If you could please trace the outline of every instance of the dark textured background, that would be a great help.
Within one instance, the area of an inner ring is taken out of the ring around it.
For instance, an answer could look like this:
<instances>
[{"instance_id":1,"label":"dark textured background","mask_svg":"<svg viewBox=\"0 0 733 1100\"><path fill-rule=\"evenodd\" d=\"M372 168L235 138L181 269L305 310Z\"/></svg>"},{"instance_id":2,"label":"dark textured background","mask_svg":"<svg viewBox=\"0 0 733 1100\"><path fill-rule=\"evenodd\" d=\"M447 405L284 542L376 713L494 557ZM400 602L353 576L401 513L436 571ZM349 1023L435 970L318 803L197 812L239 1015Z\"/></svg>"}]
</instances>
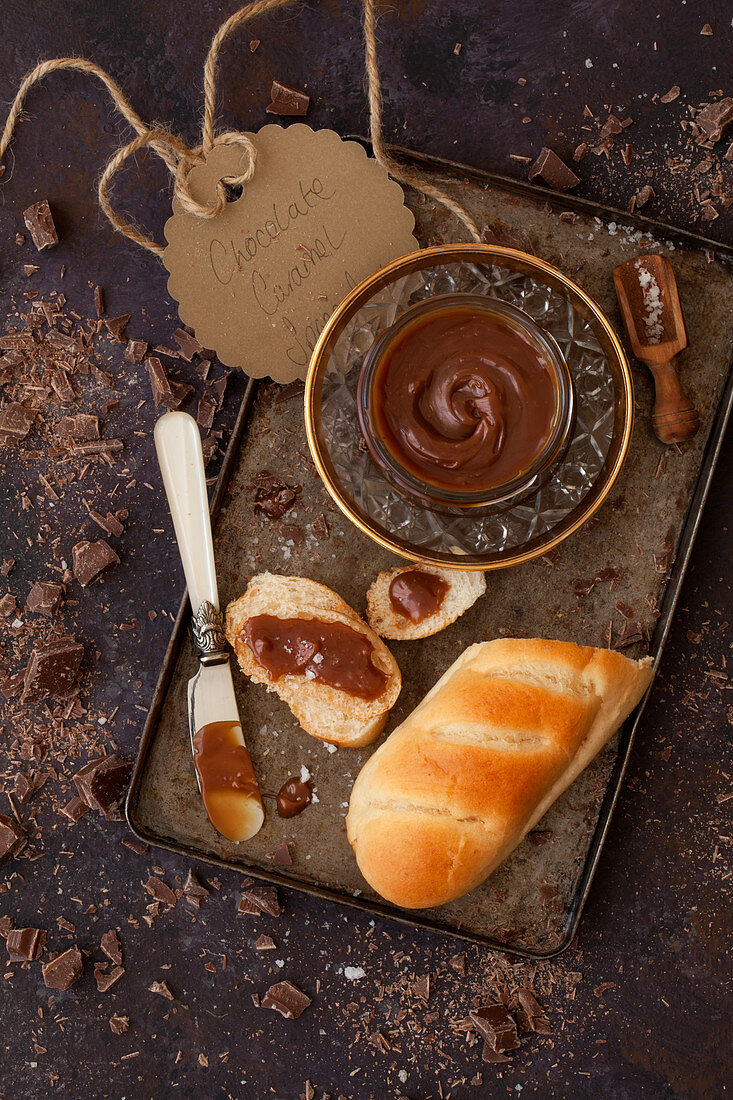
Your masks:
<instances>
[{"instance_id":1,"label":"dark textured background","mask_svg":"<svg viewBox=\"0 0 733 1100\"><path fill-rule=\"evenodd\" d=\"M33 860L2 866L0 912L49 929L49 949L94 948L105 928L119 928L127 974L108 994L97 994L88 961L82 982L56 997L42 983L40 965L8 967L0 984L0 1095L9 1098L211 1096L296 1098L309 1078L323 1092L354 1098L506 1096L720 1097L730 1077L730 1002L725 1001L729 812L731 707L724 671L730 640L730 437L710 496L679 612L575 947L537 976L555 991L542 997L556 1030L552 1042L530 1036L509 1067L481 1067L480 1050L453 1036L448 1021L464 1016L494 962L479 949L467 949L468 978L461 982L445 965L457 945L289 893L281 919L247 923L234 917L238 876L225 874L194 922L182 902L149 929L139 920L149 899L140 885L157 865L173 885L188 865L162 852L138 857L119 843L126 829L90 814L68 829L39 797L38 838L28 820ZM567 158L580 140L583 105L604 118L607 105L632 117L633 166L589 155L580 166L580 194L623 207L642 183L652 182L658 198L644 213L700 230L688 173L668 171L667 157L684 149L680 119L717 87L731 94L732 14L726 1L662 3L413 1L387 10L379 31L387 134L399 143L510 175L526 173L508 154L535 155L546 142ZM33 289L64 289L72 308L91 316L91 285L104 286L109 314L132 313L129 334L168 344L175 317L159 262L113 234L97 211L93 188L98 171L124 134L103 90L90 78L60 73L32 93L0 187L0 292L6 313L25 281L22 263L40 263ZM115 543L124 562L102 586L75 592L63 615L87 646L83 697L92 714L119 706L111 734L121 751L132 757L163 653L182 584L153 456L148 382L116 357L122 403L104 434L125 436L125 469L116 501L131 511L126 533ZM193 142L201 104L201 70L208 40L233 6L202 2L9 0L0 14L0 99L8 103L22 74L37 58L73 53L95 59L118 79L143 117L165 120ZM358 5L333 1L302 5L241 32L225 50L221 76L223 126L261 126L272 77L305 89L314 97L308 121L343 133L366 130ZM4 587L22 601L49 557L47 548L25 544L47 520L65 553L90 526L73 491L53 513L40 500L33 512L20 512L19 489L38 475L4 451L3 554L19 561ZM169 199L164 173L143 155L117 188L117 200L160 237ZM56 213L63 243L43 257L13 244L24 207L44 196ZM284 975L311 994L315 1002L298 1023L255 1008L250 997ZM394 1050L378 1053L357 1020L374 1005L377 1016L402 1004L409 1009ZM379 984L392 987L400 972L439 975L429 1008L440 1015L424 1024L425 1009L399 985L377 1002ZM733 245L733 212L706 227L707 234ZM166 978L179 998L174 1005L146 991L151 980ZM251 945L260 931L273 935L279 950L258 956ZM131 1031L115 1037L106 1023L113 1013L130 1014ZM339 971L345 965L364 965L367 977L351 986ZM683 96L665 107L651 98L679 83ZM58 915L77 924L74 938L56 932ZM97 495L105 500L119 473L112 471ZM394 963L395 949L409 953L410 962Z\"/></svg>"}]
</instances>

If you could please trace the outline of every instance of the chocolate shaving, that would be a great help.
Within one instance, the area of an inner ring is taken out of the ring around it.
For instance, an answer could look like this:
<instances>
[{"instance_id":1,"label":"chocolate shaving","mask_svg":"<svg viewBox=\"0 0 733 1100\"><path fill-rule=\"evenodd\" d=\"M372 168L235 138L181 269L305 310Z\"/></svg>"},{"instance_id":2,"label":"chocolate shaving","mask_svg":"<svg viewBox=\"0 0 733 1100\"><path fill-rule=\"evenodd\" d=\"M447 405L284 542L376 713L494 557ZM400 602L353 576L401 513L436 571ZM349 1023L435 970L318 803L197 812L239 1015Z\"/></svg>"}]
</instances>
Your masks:
<instances>
[{"instance_id":1,"label":"chocolate shaving","mask_svg":"<svg viewBox=\"0 0 733 1100\"><path fill-rule=\"evenodd\" d=\"M96 580L111 567L119 564L120 558L104 539L94 542L83 540L75 545L72 549L73 571L75 577L83 587L87 587Z\"/></svg>"},{"instance_id":2,"label":"chocolate shaving","mask_svg":"<svg viewBox=\"0 0 733 1100\"><path fill-rule=\"evenodd\" d=\"M520 227L512 228L502 221L496 220L484 224L481 231L481 242L488 244L494 244L519 250L527 253L534 254L534 248L531 240L527 233Z\"/></svg>"},{"instance_id":3,"label":"chocolate shaving","mask_svg":"<svg viewBox=\"0 0 733 1100\"><path fill-rule=\"evenodd\" d=\"M310 99L308 95L274 80L271 87L271 101L266 108L266 112L284 116L306 116L309 107Z\"/></svg>"},{"instance_id":4,"label":"chocolate shaving","mask_svg":"<svg viewBox=\"0 0 733 1100\"><path fill-rule=\"evenodd\" d=\"M109 1025L112 1032L117 1035L123 1034L129 1030L130 1024L130 1020L129 1016L125 1016L113 1015L109 1021Z\"/></svg>"},{"instance_id":5,"label":"chocolate shaving","mask_svg":"<svg viewBox=\"0 0 733 1100\"><path fill-rule=\"evenodd\" d=\"M25 672L21 703L25 705L35 703L49 696L60 698L68 695L75 686L84 652L83 644L68 636L34 647Z\"/></svg>"},{"instance_id":6,"label":"chocolate shaving","mask_svg":"<svg viewBox=\"0 0 733 1100\"><path fill-rule=\"evenodd\" d=\"M206 887L197 880L192 871L189 870L187 878L183 888L183 893L186 900L190 905L197 909L200 907L204 899L209 896L210 892Z\"/></svg>"},{"instance_id":7,"label":"chocolate shaving","mask_svg":"<svg viewBox=\"0 0 733 1100\"><path fill-rule=\"evenodd\" d=\"M77 946L73 946L50 961L43 965L42 969L44 982L47 987L63 991L67 990L81 977L83 970L83 960L81 952Z\"/></svg>"},{"instance_id":8,"label":"chocolate shaving","mask_svg":"<svg viewBox=\"0 0 733 1100\"><path fill-rule=\"evenodd\" d=\"M539 179L549 187L558 191L567 191L578 185L580 180L570 168L548 147L544 147L529 171L529 180Z\"/></svg>"},{"instance_id":9,"label":"chocolate shaving","mask_svg":"<svg viewBox=\"0 0 733 1100\"><path fill-rule=\"evenodd\" d=\"M681 92L680 86L675 85L670 88L669 91L660 97L660 102L666 104L670 103L678 98Z\"/></svg>"},{"instance_id":10,"label":"chocolate shaving","mask_svg":"<svg viewBox=\"0 0 733 1100\"><path fill-rule=\"evenodd\" d=\"M96 285L94 289L94 301L96 314L98 319L102 317L105 311L104 296L103 288L99 285Z\"/></svg>"},{"instance_id":11,"label":"chocolate shaving","mask_svg":"<svg viewBox=\"0 0 733 1100\"><path fill-rule=\"evenodd\" d=\"M0 616L7 618L16 613L17 609L17 604L14 596L10 593L6 593L0 600Z\"/></svg>"},{"instance_id":12,"label":"chocolate shaving","mask_svg":"<svg viewBox=\"0 0 733 1100\"><path fill-rule=\"evenodd\" d=\"M287 1019L297 1019L313 1001L289 981L284 981L275 984L270 987L262 998L260 1006L276 1011Z\"/></svg>"},{"instance_id":13,"label":"chocolate shaving","mask_svg":"<svg viewBox=\"0 0 733 1100\"><path fill-rule=\"evenodd\" d=\"M30 232L34 245L38 251L48 250L58 244L58 236L49 204L47 200L40 200L23 211L23 216L26 226Z\"/></svg>"},{"instance_id":14,"label":"chocolate shaving","mask_svg":"<svg viewBox=\"0 0 733 1100\"><path fill-rule=\"evenodd\" d=\"M543 1034L551 1034L552 1030L544 1010L535 997L533 993L530 989L523 987L518 990L516 996L526 1016L530 1030Z\"/></svg>"}]
</instances>

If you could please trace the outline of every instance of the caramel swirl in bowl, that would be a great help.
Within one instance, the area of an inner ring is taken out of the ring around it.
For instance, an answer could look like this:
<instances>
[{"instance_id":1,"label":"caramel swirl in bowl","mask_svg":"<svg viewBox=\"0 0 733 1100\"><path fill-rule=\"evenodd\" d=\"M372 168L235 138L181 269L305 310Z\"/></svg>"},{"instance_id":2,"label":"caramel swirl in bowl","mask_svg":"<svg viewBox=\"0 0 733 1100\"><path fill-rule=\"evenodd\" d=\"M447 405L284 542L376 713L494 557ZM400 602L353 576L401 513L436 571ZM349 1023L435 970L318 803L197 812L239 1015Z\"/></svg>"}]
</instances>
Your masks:
<instances>
[{"instance_id":1,"label":"caramel swirl in bowl","mask_svg":"<svg viewBox=\"0 0 733 1100\"><path fill-rule=\"evenodd\" d=\"M548 362L524 334L501 317L464 306L447 306L417 317L385 345L374 375L373 410L375 425L386 447L398 464L426 484L461 491L479 491L504 485L530 467L544 449L552 433L557 403L556 388Z\"/></svg>"}]
</instances>

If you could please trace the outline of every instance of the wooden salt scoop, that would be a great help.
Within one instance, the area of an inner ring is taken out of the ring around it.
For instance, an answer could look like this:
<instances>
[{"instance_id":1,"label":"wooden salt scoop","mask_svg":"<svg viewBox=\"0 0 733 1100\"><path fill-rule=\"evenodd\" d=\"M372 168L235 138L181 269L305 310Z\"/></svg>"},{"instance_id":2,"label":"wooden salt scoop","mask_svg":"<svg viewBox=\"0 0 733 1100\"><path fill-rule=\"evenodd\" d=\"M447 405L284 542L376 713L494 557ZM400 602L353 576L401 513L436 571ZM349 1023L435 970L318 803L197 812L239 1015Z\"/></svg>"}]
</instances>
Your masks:
<instances>
[{"instance_id":1,"label":"wooden salt scoop","mask_svg":"<svg viewBox=\"0 0 733 1100\"><path fill-rule=\"evenodd\" d=\"M667 444L689 440L697 433L700 423L698 411L681 388L676 365L676 355L687 346L687 334L673 270L668 259L658 254L648 254L625 262L614 269L613 275L617 295L629 343L634 356L647 364L654 377L656 396L652 417L652 427L658 439Z\"/></svg>"}]
</instances>

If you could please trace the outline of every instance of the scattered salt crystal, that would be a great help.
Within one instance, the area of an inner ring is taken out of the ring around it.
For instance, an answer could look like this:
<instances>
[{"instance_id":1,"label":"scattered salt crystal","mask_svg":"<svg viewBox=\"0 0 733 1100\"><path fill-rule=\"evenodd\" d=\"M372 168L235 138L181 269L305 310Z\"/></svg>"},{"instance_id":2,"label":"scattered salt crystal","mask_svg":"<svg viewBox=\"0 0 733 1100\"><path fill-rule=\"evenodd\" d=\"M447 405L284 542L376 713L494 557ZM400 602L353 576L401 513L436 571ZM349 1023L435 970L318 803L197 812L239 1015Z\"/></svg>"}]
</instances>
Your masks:
<instances>
[{"instance_id":1,"label":"scattered salt crystal","mask_svg":"<svg viewBox=\"0 0 733 1100\"><path fill-rule=\"evenodd\" d=\"M301 781L305 783L311 779L311 774L308 769L305 765L301 765L300 770L300 777Z\"/></svg>"},{"instance_id":2,"label":"scattered salt crystal","mask_svg":"<svg viewBox=\"0 0 733 1100\"><path fill-rule=\"evenodd\" d=\"M304 675L306 680L315 680L316 676L315 672L312 669L306 668Z\"/></svg>"},{"instance_id":3,"label":"scattered salt crystal","mask_svg":"<svg viewBox=\"0 0 733 1100\"><path fill-rule=\"evenodd\" d=\"M344 975L347 980L352 981L356 981L365 977L366 973L362 967L348 966L344 968Z\"/></svg>"},{"instance_id":4,"label":"scattered salt crystal","mask_svg":"<svg viewBox=\"0 0 733 1100\"><path fill-rule=\"evenodd\" d=\"M326 751L332 754L337 751L337 746L329 743L324 743L324 748L325 746Z\"/></svg>"}]
</instances>

